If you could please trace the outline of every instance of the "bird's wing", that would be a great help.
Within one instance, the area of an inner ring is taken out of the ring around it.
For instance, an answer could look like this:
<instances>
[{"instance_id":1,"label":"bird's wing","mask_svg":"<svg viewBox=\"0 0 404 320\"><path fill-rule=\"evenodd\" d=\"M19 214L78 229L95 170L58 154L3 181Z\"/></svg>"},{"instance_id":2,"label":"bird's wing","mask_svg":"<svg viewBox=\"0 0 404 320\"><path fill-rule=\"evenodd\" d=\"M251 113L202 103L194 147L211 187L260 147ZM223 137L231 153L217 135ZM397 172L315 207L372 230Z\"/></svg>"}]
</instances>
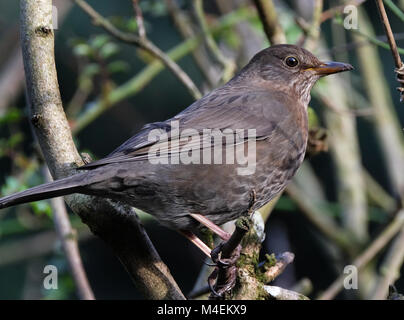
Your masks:
<instances>
[{"instance_id":1,"label":"bird's wing","mask_svg":"<svg viewBox=\"0 0 404 320\"><path fill-rule=\"evenodd\" d=\"M80 167L82 169L90 169L112 163L143 160L147 160L149 156L148 152L152 146L159 150L159 157L181 152L181 147L186 145L187 149L213 147L215 143L221 143L203 134L208 129L226 131L225 129L231 129L229 134L234 136L234 144L243 142L248 138L245 131L241 137L238 130L255 130L254 138L258 140L267 138L273 131L277 129L280 122L290 120L289 109L289 98L275 91L242 91L226 90L225 86L205 96L174 117L165 121L148 124L137 134L132 137L106 157ZM176 120L181 134L187 128L186 140L180 138L174 134Z\"/></svg>"}]
</instances>

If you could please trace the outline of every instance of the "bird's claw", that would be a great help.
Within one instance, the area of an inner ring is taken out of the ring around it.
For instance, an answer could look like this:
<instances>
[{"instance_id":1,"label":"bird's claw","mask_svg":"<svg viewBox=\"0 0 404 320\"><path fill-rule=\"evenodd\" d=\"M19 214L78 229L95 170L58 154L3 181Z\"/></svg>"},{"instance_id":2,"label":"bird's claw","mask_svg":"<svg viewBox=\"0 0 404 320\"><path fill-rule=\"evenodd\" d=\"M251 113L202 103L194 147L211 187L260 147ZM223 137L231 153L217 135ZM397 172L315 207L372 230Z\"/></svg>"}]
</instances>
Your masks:
<instances>
[{"instance_id":1,"label":"bird's claw","mask_svg":"<svg viewBox=\"0 0 404 320\"><path fill-rule=\"evenodd\" d=\"M395 71L397 75L397 81L403 84L404 84L404 64L400 67L402 68L396 68Z\"/></svg>"},{"instance_id":2,"label":"bird's claw","mask_svg":"<svg viewBox=\"0 0 404 320\"><path fill-rule=\"evenodd\" d=\"M214 263L216 267L208 279L209 287L213 295L217 298L222 298L225 293L231 291L234 287L236 283L237 274L237 270L236 263L240 255L242 247L239 244L237 247L232 253L231 257L227 258L222 258L222 252L223 242L211 251L211 258ZM220 271L224 272L221 274L225 274L225 279L218 285L218 276Z\"/></svg>"},{"instance_id":3,"label":"bird's claw","mask_svg":"<svg viewBox=\"0 0 404 320\"><path fill-rule=\"evenodd\" d=\"M218 269L216 268L209 277L208 280L208 284L210 289L213 296L217 298L223 298L225 293L231 291L234 287L236 283L237 275L237 267L233 264L228 271L231 271L227 274L229 275L226 279L226 283L219 285L218 286L215 280L216 280L218 273Z\"/></svg>"}]
</instances>

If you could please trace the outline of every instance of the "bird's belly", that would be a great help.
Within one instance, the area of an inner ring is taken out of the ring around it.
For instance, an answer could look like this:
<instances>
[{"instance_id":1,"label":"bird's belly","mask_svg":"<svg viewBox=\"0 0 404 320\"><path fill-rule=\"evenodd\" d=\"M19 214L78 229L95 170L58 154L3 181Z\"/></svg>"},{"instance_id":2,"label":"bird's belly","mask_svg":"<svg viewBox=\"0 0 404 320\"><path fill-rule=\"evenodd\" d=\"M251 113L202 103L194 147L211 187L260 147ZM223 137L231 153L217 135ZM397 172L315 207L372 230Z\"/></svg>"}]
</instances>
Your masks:
<instances>
[{"instance_id":1,"label":"bird's belly","mask_svg":"<svg viewBox=\"0 0 404 320\"><path fill-rule=\"evenodd\" d=\"M275 159L268 153L257 151L255 170L252 174L240 174L240 166L227 164L195 165L179 166L174 171L172 167L166 169L170 174L162 174L170 177L166 182L166 188L158 192L153 201L149 201L144 209L154 215L164 224L176 228L188 228L195 223L189 216L190 212L204 215L217 224L221 224L247 213L249 209L256 210L260 208L272 199L283 190L287 183L293 176L303 160L304 154L304 148L298 152L288 152L282 157ZM255 203L253 199L254 192L256 196Z\"/></svg>"}]
</instances>

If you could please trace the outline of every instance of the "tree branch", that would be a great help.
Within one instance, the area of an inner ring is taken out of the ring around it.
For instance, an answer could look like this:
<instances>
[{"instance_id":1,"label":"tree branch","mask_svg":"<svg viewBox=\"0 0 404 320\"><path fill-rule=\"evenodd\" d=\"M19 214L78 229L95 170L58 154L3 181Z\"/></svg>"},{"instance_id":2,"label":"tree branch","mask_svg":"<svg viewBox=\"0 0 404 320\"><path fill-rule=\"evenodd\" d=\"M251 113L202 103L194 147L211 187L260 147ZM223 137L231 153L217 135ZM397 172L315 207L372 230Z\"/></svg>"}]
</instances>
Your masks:
<instances>
[{"instance_id":1,"label":"tree branch","mask_svg":"<svg viewBox=\"0 0 404 320\"><path fill-rule=\"evenodd\" d=\"M255 5L262 23L266 35L272 46L274 44L279 44L286 43L286 38L278 20L278 18L275 6L272 0L254 0Z\"/></svg>"},{"instance_id":2,"label":"tree branch","mask_svg":"<svg viewBox=\"0 0 404 320\"><path fill-rule=\"evenodd\" d=\"M289 252L285 252L275 257L277 258L276 259L276 263L272 266L266 269L264 273L264 276L267 283L271 282L281 274L289 264L291 264L294 260L295 255L293 253Z\"/></svg>"},{"instance_id":3,"label":"tree branch","mask_svg":"<svg viewBox=\"0 0 404 320\"><path fill-rule=\"evenodd\" d=\"M203 46L199 46L193 50L192 54L196 64L197 65L207 81L208 81L209 87L215 87L217 83L220 78L220 72L219 68L212 63L210 58L205 47ZM181 9L175 0L165 0L166 5L169 13L176 27L184 39L195 37L195 32L192 27L190 19Z\"/></svg>"},{"instance_id":4,"label":"tree branch","mask_svg":"<svg viewBox=\"0 0 404 320\"><path fill-rule=\"evenodd\" d=\"M54 57L54 37L51 20L52 0L21 0L21 39L26 80L27 92L33 126L45 159L54 178L61 178L75 173L75 167L84 164L74 144L66 117L63 111L57 79ZM88 225L94 234L99 236L110 245L140 290L146 297L154 299L185 299L166 266L157 253L133 209L104 199L75 194L64 198L72 210L81 217L82 221Z\"/></svg>"},{"instance_id":5,"label":"tree branch","mask_svg":"<svg viewBox=\"0 0 404 320\"><path fill-rule=\"evenodd\" d=\"M139 36L140 38L144 38L146 37L146 33L144 23L143 14L142 16L142 11L139 4L139 0L132 0L133 5L138 29Z\"/></svg>"}]
</instances>

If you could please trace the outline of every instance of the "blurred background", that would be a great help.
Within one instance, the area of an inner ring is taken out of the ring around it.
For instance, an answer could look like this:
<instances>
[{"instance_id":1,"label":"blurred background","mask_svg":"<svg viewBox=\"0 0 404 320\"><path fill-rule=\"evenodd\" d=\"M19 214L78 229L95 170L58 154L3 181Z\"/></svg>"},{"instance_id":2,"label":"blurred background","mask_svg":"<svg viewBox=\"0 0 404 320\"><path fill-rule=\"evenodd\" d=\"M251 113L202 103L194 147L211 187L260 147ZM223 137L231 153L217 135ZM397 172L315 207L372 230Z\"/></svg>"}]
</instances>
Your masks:
<instances>
[{"instance_id":1,"label":"blurred background","mask_svg":"<svg viewBox=\"0 0 404 320\"><path fill-rule=\"evenodd\" d=\"M274 283L279 286L299 291L312 298L362 299L385 298L388 285L394 283L397 292L404 293L404 279L399 277L404 258L404 228L402 206L404 191L404 144L403 139L404 105L400 103L393 63L375 1L304 0L274 1L220 0L191 1L179 0L140 0L139 5L143 19L145 36L180 65L203 94L225 82L258 51L277 41L304 45L321 59L348 62L355 66L355 71L322 79L312 91L309 150L305 162L292 183L282 195L272 211L267 207L261 212L266 222L266 238L262 254L292 251L296 259ZM95 159L105 156L147 123L165 120L190 105L196 99L179 80L146 51L115 39L98 26L72 1L53 1L57 9L57 22L55 50L59 84L63 102L79 151L88 153ZM78 299L72 277L52 220L52 208L49 201L42 201L0 211L0 299ZM19 40L19 1L0 0L0 195L6 195L44 182L43 160L32 132L24 94L24 75ZM77 230L80 253L90 285L97 299L142 299L126 272L109 247L91 233L86 225L69 210L72 226ZM159 225L153 218L144 213L139 214L152 241L185 295L192 291L204 262L202 254L180 235ZM92 1L87 2L123 32L136 34L143 30L136 19L132 1ZM398 47L404 47L404 1L384 1ZM354 261L359 264L359 290L328 291L331 284ZM255 5L261 2L271 6L276 28L272 38L265 31ZM44 265L57 265L59 272L59 290L43 289ZM344 28L344 21L352 11L344 12L344 4L358 4L352 16L351 29ZM375 248L375 239L381 245Z\"/></svg>"}]
</instances>

